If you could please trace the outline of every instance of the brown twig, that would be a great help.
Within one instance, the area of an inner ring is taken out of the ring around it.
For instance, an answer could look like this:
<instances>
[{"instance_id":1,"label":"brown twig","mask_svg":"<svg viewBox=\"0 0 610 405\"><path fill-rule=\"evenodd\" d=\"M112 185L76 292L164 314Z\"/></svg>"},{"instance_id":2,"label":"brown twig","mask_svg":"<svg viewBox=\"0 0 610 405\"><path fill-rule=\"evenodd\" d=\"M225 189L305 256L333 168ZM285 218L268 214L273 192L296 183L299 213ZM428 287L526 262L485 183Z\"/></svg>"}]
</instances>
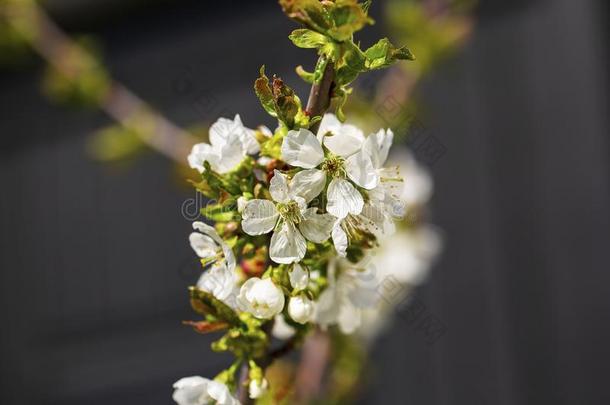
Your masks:
<instances>
[{"instance_id":1,"label":"brown twig","mask_svg":"<svg viewBox=\"0 0 610 405\"><path fill-rule=\"evenodd\" d=\"M306 112L309 117L322 116L330 106L332 88L335 74L334 69L334 65L332 62L328 62L325 67L324 73L320 81L313 84L311 88L306 108ZM310 126L310 130L315 133L319 127L320 121Z\"/></svg>"},{"instance_id":2,"label":"brown twig","mask_svg":"<svg viewBox=\"0 0 610 405\"><path fill-rule=\"evenodd\" d=\"M150 106L121 84L115 81L111 81L107 92L99 103L99 107L111 117L125 127L133 131L144 144L173 160L182 163L196 139L190 134L154 110ZM36 2L25 2L9 6L4 10L9 14L8 21L22 21L26 19L34 24L34 35L23 32L24 38L28 38L33 49L55 69L67 77L72 77L75 73L71 67L64 62L66 53L71 52L85 59L92 59L91 55L64 33ZM20 24L14 24L14 28L19 31L25 29Z\"/></svg>"}]
</instances>

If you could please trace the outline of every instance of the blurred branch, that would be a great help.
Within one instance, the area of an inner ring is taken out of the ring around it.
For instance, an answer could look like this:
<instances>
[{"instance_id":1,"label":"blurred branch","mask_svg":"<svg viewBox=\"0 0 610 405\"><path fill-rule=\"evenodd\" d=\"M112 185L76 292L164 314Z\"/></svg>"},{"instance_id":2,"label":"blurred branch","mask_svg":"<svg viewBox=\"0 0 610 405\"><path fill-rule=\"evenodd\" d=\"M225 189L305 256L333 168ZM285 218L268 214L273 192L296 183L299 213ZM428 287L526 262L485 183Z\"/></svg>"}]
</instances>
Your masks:
<instances>
[{"instance_id":1,"label":"blurred branch","mask_svg":"<svg viewBox=\"0 0 610 405\"><path fill-rule=\"evenodd\" d=\"M190 134L163 116L123 85L109 78L99 95L95 100L99 108L125 128L135 134L146 145L176 162L182 163L196 139ZM36 2L27 0L16 1L4 0L1 6L2 16L7 19L9 25L26 39L31 47L54 69L68 79L76 81L85 72L79 69L90 69L95 67L94 57L62 31ZM76 60L80 63L69 63Z\"/></svg>"}]
</instances>

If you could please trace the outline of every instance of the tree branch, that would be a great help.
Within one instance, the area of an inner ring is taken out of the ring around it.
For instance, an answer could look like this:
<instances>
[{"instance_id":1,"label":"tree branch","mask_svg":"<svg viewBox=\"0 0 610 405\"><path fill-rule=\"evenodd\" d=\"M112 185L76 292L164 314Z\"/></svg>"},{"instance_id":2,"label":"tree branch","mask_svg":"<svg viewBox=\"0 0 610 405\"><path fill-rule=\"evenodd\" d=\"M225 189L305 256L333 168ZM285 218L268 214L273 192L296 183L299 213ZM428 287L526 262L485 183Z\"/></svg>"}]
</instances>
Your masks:
<instances>
[{"instance_id":1,"label":"tree branch","mask_svg":"<svg viewBox=\"0 0 610 405\"><path fill-rule=\"evenodd\" d=\"M146 145L176 162L183 163L192 145L196 143L196 139L190 134L157 112L123 85L111 80L108 91L99 103L99 108L123 126L133 131L139 138ZM75 73L63 61L67 51L75 52L83 58L92 59L91 55L64 33L36 2L7 6L6 11L9 15L8 21L20 21L24 19L33 22L35 34L31 36L26 32L22 32L24 38L29 39L31 47L54 68L67 77L72 77ZM20 33L24 28L15 22L14 27Z\"/></svg>"},{"instance_id":2,"label":"tree branch","mask_svg":"<svg viewBox=\"0 0 610 405\"><path fill-rule=\"evenodd\" d=\"M329 61L326 65L321 79L312 85L309 96L306 108L306 112L309 117L322 116L330 106L331 96L334 78L335 75L333 62ZM315 133L319 129L320 121L310 126L310 130Z\"/></svg>"}]
</instances>

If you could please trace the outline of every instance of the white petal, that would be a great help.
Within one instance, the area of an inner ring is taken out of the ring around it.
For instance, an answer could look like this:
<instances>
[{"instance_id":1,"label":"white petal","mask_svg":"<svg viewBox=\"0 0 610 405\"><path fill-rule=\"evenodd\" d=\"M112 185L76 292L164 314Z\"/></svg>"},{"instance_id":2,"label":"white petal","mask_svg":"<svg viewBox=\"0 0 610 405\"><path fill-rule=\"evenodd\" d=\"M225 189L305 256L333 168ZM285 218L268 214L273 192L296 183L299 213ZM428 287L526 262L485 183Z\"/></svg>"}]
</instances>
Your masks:
<instances>
[{"instance_id":1,"label":"white petal","mask_svg":"<svg viewBox=\"0 0 610 405\"><path fill-rule=\"evenodd\" d=\"M337 321L340 329L342 333L346 334L350 334L354 332L361 324L361 311L346 300L342 300Z\"/></svg>"},{"instance_id":2,"label":"white petal","mask_svg":"<svg viewBox=\"0 0 610 405\"><path fill-rule=\"evenodd\" d=\"M212 294L218 299L222 301L231 301L230 296L235 292L235 288L237 281L236 273L223 264L219 266L214 266L204 273L203 273L197 283L197 287Z\"/></svg>"},{"instance_id":3,"label":"white petal","mask_svg":"<svg viewBox=\"0 0 610 405\"><path fill-rule=\"evenodd\" d=\"M362 187L369 190L375 188L379 182L379 177L369 156L360 151L346 159L346 169L348 177L357 184Z\"/></svg>"},{"instance_id":4,"label":"white petal","mask_svg":"<svg viewBox=\"0 0 610 405\"><path fill-rule=\"evenodd\" d=\"M313 169L309 169L298 172L292 179L290 186L290 195L297 195L305 199L306 202L309 202L319 195L326 185L326 175L323 170Z\"/></svg>"},{"instance_id":5,"label":"white petal","mask_svg":"<svg viewBox=\"0 0 610 405\"><path fill-rule=\"evenodd\" d=\"M186 377L179 380L173 384L174 392L172 398L179 405L199 405L203 403L208 402L210 398L207 391L210 380L199 376L194 376L190 377Z\"/></svg>"},{"instance_id":6,"label":"white petal","mask_svg":"<svg viewBox=\"0 0 610 405\"><path fill-rule=\"evenodd\" d=\"M299 261L305 256L306 250L306 240L292 223L284 222L279 230L276 230L273 234L270 244L270 257L274 262L282 264L288 264Z\"/></svg>"},{"instance_id":7,"label":"white petal","mask_svg":"<svg viewBox=\"0 0 610 405\"><path fill-rule=\"evenodd\" d=\"M242 228L248 235L260 235L270 232L276 225L279 214L276 209L274 203L268 200L256 199L248 201L242 213Z\"/></svg>"},{"instance_id":8,"label":"white petal","mask_svg":"<svg viewBox=\"0 0 610 405\"><path fill-rule=\"evenodd\" d=\"M324 328L337 322L340 310L336 288L329 286L320 295L317 302L315 317L317 323Z\"/></svg>"},{"instance_id":9,"label":"white petal","mask_svg":"<svg viewBox=\"0 0 610 405\"><path fill-rule=\"evenodd\" d=\"M393 139L393 133L391 129L383 130L385 129L380 129L377 133L369 135L365 141L363 147L363 151L369 155L375 168L381 168L387 160L388 155Z\"/></svg>"},{"instance_id":10,"label":"white petal","mask_svg":"<svg viewBox=\"0 0 610 405\"><path fill-rule=\"evenodd\" d=\"M225 259L228 267L232 270L235 268L235 258L232 250L217 233L214 227L200 221L195 221L192 225L194 229L199 231L209 236L222 248Z\"/></svg>"},{"instance_id":11,"label":"white petal","mask_svg":"<svg viewBox=\"0 0 610 405\"><path fill-rule=\"evenodd\" d=\"M295 333L295 329L286 322L283 315L280 314L275 317L275 321L273 325L272 334L275 338L282 340L287 340L291 338Z\"/></svg>"},{"instance_id":12,"label":"white petal","mask_svg":"<svg viewBox=\"0 0 610 405\"><path fill-rule=\"evenodd\" d=\"M204 259L209 258L216 256L219 246L213 239L206 235L196 232L194 232L189 235L189 240L191 247L199 257Z\"/></svg>"},{"instance_id":13,"label":"white petal","mask_svg":"<svg viewBox=\"0 0 610 405\"><path fill-rule=\"evenodd\" d=\"M218 160L212 168L221 174L226 173L234 169L243 159L246 153L245 147L239 138L237 134L229 134L224 145L219 147L220 154Z\"/></svg>"},{"instance_id":14,"label":"white petal","mask_svg":"<svg viewBox=\"0 0 610 405\"><path fill-rule=\"evenodd\" d=\"M335 154L344 157L346 157L360 150L365 139L364 135L361 130L354 126L349 124L343 124L332 114L325 114L320 126L318 133L318 139L323 138L324 145ZM333 136L326 136L329 131Z\"/></svg>"},{"instance_id":15,"label":"white petal","mask_svg":"<svg viewBox=\"0 0 610 405\"><path fill-rule=\"evenodd\" d=\"M257 154L260 150L260 146L258 142L255 137L255 130L248 128L243 125L239 114L235 114L234 122L241 127L240 138L246 149L248 154Z\"/></svg>"},{"instance_id":16,"label":"white petal","mask_svg":"<svg viewBox=\"0 0 610 405\"><path fill-rule=\"evenodd\" d=\"M314 135L307 129L302 128L297 131L293 130L289 131L285 137L282 144L282 159L291 165L307 169L314 168L322 162L324 158L324 153L321 145Z\"/></svg>"},{"instance_id":17,"label":"white petal","mask_svg":"<svg viewBox=\"0 0 610 405\"><path fill-rule=\"evenodd\" d=\"M317 214L317 208L308 208L303 215L305 219L299 223L299 229L305 238L316 243L321 243L325 241L330 237L330 233L336 218L331 215L326 213L322 214Z\"/></svg>"},{"instance_id":18,"label":"white petal","mask_svg":"<svg viewBox=\"0 0 610 405\"><path fill-rule=\"evenodd\" d=\"M289 278L291 286L297 291L305 289L307 287L309 280L309 275L307 271L299 264L295 263L292 270L289 274Z\"/></svg>"},{"instance_id":19,"label":"white petal","mask_svg":"<svg viewBox=\"0 0 610 405\"><path fill-rule=\"evenodd\" d=\"M285 176L278 170L274 170L274 176L271 178L269 190L273 199L277 202L281 202L283 203L288 202L290 198L289 193L289 189L287 180Z\"/></svg>"},{"instance_id":20,"label":"white petal","mask_svg":"<svg viewBox=\"0 0 610 405\"><path fill-rule=\"evenodd\" d=\"M348 238L346 233L340 225L340 221L337 221L332 230L332 238L335 249L338 255L342 257L346 257L346 250L348 246Z\"/></svg>"},{"instance_id":21,"label":"white petal","mask_svg":"<svg viewBox=\"0 0 610 405\"><path fill-rule=\"evenodd\" d=\"M215 165L218 161L219 158L218 153L212 146L206 143L201 143L194 145L187 159L190 167L199 171L199 172L203 172L205 170L203 165L205 161L210 162L210 165Z\"/></svg>"},{"instance_id":22,"label":"white petal","mask_svg":"<svg viewBox=\"0 0 610 405\"><path fill-rule=\"evenodd\" d=\"M362 196L358 190L348 181L343 179L333 179L330 183L327 192L327 196L328 200L326 208L328 212L338 218L344 218L350 213L355 215L361 213L364 203Z\"/></svg>"}]
</instances>

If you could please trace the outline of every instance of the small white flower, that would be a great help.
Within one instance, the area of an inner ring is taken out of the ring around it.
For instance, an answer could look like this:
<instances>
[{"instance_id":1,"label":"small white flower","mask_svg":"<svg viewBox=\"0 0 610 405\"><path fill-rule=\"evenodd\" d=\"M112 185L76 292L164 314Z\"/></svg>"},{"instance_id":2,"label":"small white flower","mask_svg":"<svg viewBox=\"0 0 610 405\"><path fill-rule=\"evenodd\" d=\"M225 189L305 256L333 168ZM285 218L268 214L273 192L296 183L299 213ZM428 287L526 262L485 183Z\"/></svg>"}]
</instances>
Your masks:
<instances>
[{"instance_id":1,"label":"small white flower","mask_svg":"<svg viewBox=\"0 0 610 405\"><path fill-rule=\"evenodd\" d=\"M225 384L212 380L198 376L192 376L183 378L174 383L173 388L174 388L173 399L178 405L205 405L213 403L221 405L239 405L240 403L237 399L232 396L228 388Z\"/></svg>"},{"instance_id":2,"label":"small white flower","mask_svg":"<svg viewBox=\"0 0 610 405\"><path fill-rule=\"evenodd\" d=\"M273 326L272 331L272 335L276 338L282 340L287 340L291 338L295 333L295 329L286 322L284 317L281 313L275 317Z\"/></svg>"},{"instance_id":3,"label":"small white flower","mask_svg":"<svg viewBox=\"0 0 610 405\"><path fill-rule=\"evenodd\" d=\"M197 221L192 224L193 228L200 232L194 232L190 234L189 239L191 246L199 257L206 260L207 264L212 263L211 267L203 273L197 283L197 287L205 291L212 293L215 297L233 307L237 284L237 277L235 271L236 261L232 250L222 239L213 227L202 222Z\"/></svg>"},{"instance_id":4,"label":"small white flower","mask_svg":"<svg viewBox=\"0 0 610 405\"><path fill-rule=\"evenodd\" d=\"M270 258L277 263L289 264L300 261L306 254L306 238L317 243L321 243L329 238L334 218L328 214L316 214L317 208L307 208L307 203L317 196L323 189L326 180L321 176L321 170L312 169L296 173L289 184L284 174L276 170L270 184L269 190L274 201L256 199L248 201L242 213L242 228L248 235L259 235L268 233L275 229L271 239L270 248Z\"/></svg>"},{"instance_id":5,"label":"small white flower","mask_svg":"<svg viewBox=\"0 0 610 405\"><path fill-rule=\"evenodd\" d=\"M297 323L304 324L310 321L313 317L315 308L313 302L305 296L300 295L290 298L288 306L288 312L291 318Z\"/></svg>"},{"instance_id":6,"label":"small white flower","mask_svg":"<svg viewBox=\"0 0 610 405\"><path fill-rule=\"evenodd\" d=\"M213 259L226 261L228 267L235 268L235 258L232 249L226 244L213 227L200 221L197 221L192 224L193 228L199 232L194 232L189 235L189 240L192 248L200 258L208 260Z\"/></svg>"},{"instance_id":7,"label":"small white flower","mask_svg":"<svg viewBox=\"0 0 610 405\"><path fill-rule=\"evenodd\" d=\"M317 323L324 328L330 325L337 324L342 333L351 334L361 326L363 311L376 305L379 299L376 289L376 283L372 282L374 278L374 269L368 266L364 269L355 267L345 260L341 259L331 261L328 266L328 286L322 293L317 301L315 318ZM337 266L340 266L340 274L336 277Z\"/></svg>"},{"instance_id":8,"label":"small white flower","mask_svg":"<svg viewBox=\"0 0 610 405\"><path fill-rule=\"evenodd\" d=\"M343 218L349 214L359 214L363 207L364 201L362 196L352 183L369 190L376 187L379 181L379 176L368 153L363 152L364 134L357 128L348 124L341 124L333 114L326 114L323 119L317 137L307 129L292 130L288 132L283 141L282 148L282 158L289 164L306 169L312 169L318 167L323 170L325 180L327 176L333 177L328 186L327 195L328 200L326 210L333 215L339 218ZM327 147L331 153L326 156L321 144Z\"/></svg>"},{"instance_id":9,"label":"small white flower","mask_svg":"<svg viewBox=\"0 0 610 405\"><path fill-rule=\"evenodd\" d=\"M258 152L260 148L258 143L254 136L254 131L243 126L239 115L236 115L234 120L224 118L220 118L210 127L209 134L210 143L201 143L194 145L191 152L188 157L188 161L191 168L196 169L201 172L205 171L203 162L207 161L213 170L221 174L226 173L234 169L243 159L248 154L253 154Z\"/></svg>"},{"instance_id":10,"label":"small white flower","mask_svg":"<svg viewBox=\"0 0 610 405\"><path fill-rule=\"evenodd\" d=\"M253 314L256 317L260 319L269 319L280 313L284 307L285 299L282 290L273 283L271 279L262 279L254 277L247 280L241 287L237 300L237 304L239 309Z\"/></svg>"},{"instance_id":11,"label":"small white flower","mask_svg":"<svg viewBox=\"0 0 610 405\"><path fill-rule=\"evenodd\" d=\"M268 389L268 384L269 386L267 379L263 378L261 381L254 379L250 380L249 387L249 395L251 399L256 399L261 397Z\"/></svg>"},{"instance_id":12,"label":"small white flower","mask_svg":"<svg viewBox=\"0 0 610 405\"><path fill-rule=\"evenodd\" d=\"M289 278L291 286L297 291L302 290L306 288L309 282L309 275L307 271L303 269L302 265L295 263L292 269L289 274Z\"/></svg>"}]
</instances>

